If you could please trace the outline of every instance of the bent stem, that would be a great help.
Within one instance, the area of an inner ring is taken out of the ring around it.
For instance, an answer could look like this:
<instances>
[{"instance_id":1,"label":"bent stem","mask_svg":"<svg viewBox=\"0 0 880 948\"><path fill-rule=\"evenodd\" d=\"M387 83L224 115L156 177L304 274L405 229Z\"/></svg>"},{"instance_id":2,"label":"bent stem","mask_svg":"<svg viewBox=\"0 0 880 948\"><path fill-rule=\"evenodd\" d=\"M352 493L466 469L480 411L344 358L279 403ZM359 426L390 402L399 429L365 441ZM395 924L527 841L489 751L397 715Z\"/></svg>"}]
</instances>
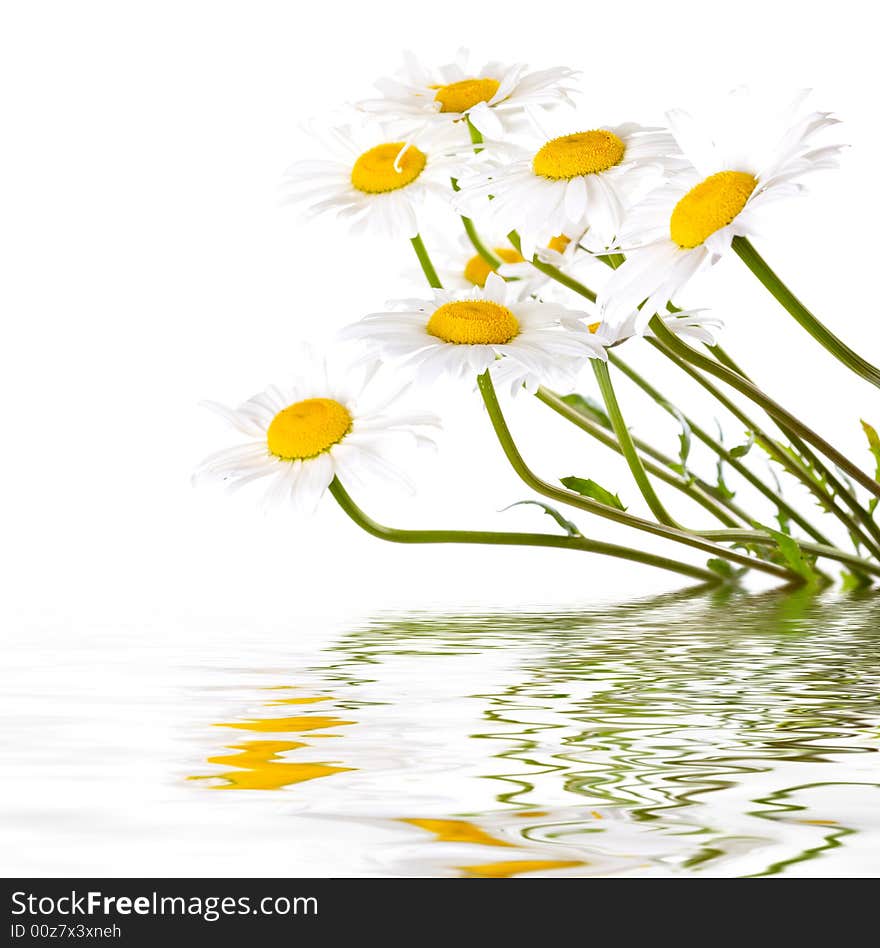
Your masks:
<instances>
[{"instance_id":1,"label":"bent stem","mask_svg":"<svg viewBox=\"0 0 880 948\"><path fill-rule=\"evenodd\" d=\"M876 497L880 497L880 483L873 479L824 439L745 378L726 366L699 352L680 340L665 324L659 316L653 315L650 325L657 339L680 358L718 378L764 409L774 420L785 425L827 457L833 463Z\"/></svg>"},{"instance_id":2,"label":"bent stem","mask_svg":"<svg viewBox=\"0 0 880 948\"><path fill-rule=\"evenodd\" d=\"M716 585L721 581L719 576L705 569L658 555L581 537L533 533L456 530L418 530L393 528L380 524L368 516L354 501L338 479L334 478L329 487L330 492L348 516L360 527L373 536L391 542L407 544L467 544L545 547L574 550L610 556L660 568Z\"/></svg>"},{"instance_id":3,"label":"bent stem","mask_svg":"<svg viewBox=\"0 0 880 948\"><path fill-rule=\"evenodd\" d=\"M504 418L488 370L478 377L478 385L497 438L511 466L524 483L539 494L627 526L686 545L710 554L769 574L793 584L803 584L803 578L792 571L767 562L744 555L682 530L643 519L619 509L555 486L539 478L526 464L515 443Z\"/></svg>"},{"instance_id":4,"label":"bent stem","mask_svg":"<svg viewBox=\"0 0 880 948\"><path fill-rule=\"evenodd\" d=\"M880 370L866 360L844 343L811 313L788 288L760 255L747 238L739 236L733 239L732 244L734 250L752 272L794 319L822 346L852 371L880 389Z\"/></svg>"},{"instance_id":5,"label":"bent stem","mask_svg":"<svg viewBox=\"0 0 880 948\"><path fill-rule=\"evenodd\" d=\"M421 237L418 233L411 241L423 272L430 286L435 289L442 289L442 283L439 278Z\"/></svg>"},{"instance_id":6,"label":"bent stem","mask_svg":"<svg viewBox=\"0 0 880 948\"><path fill-rule=\"evenodd\" d=\"M678 523L669 515L653 488L623 417L614 389L607 364L599 359L591 359L592 365L614 432L637 486L651 511L659 522L672 527L679 527Z\"/></svg>"}]
</instances>

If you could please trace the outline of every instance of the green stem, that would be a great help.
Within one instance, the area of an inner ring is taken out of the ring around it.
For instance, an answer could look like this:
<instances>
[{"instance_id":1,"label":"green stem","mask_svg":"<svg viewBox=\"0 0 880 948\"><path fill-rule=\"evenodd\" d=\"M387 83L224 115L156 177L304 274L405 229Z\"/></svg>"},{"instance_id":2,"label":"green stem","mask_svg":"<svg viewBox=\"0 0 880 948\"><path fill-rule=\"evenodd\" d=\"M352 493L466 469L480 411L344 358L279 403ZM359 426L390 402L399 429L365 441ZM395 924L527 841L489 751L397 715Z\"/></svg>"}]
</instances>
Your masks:
<instances>
[{"instance_id":1,"label":"green stem","mask_svg":"<svg viewBox=\"0 0 880 948\"><path fill-rule=\"evenodd\" d=\"M735 237L732 242L733 249L759 280L796 321L822 346L853 372L880 388L880 370L859 355L844 343L810 312L787 287L769 266L745 237Z\"/></svg>"},{"instance_id":2,"label":"green stem","mask_svg":"<svg viewBox=\"0 0 880 948\"><path fill-rule=\"evenodd\" d=\"M807 465L811 465L830 488L829 500L833 502L833 495L839 497L876 541L880 544L880 527L859 502L856 496L843 484L818 455L793 432L784 425L780 425L780 429L790 442L792 446L802 457ZM731 358L721 346L709 347L713 355L721 362L744 377L749 378L745 371Z\"/></svg>"},{"instance_id":3,"label":"green stem","mask_svg":"<svg viewBox=\"0 0 880 948\"><path fill-rule=\"evenodd\" d=\"M653 488L623 417L606 363L594 358L591 362L614 432L634 479L651 511L659 522L672 527L679 527L678 523L669 515Z\"/></svg>"},{"instance_id":4,"label":"green stem","mask_svg":"<svg viewBox=\"0 0 880 948\"><path fill-rule=\"evenodd\" d=\"M763 408L771 417L792 429L795 433L817 449L854 480L875 496L880 497L880 484L868 475L824 439L759 389L752 383L729 368L704 355L682 341L666 327L662 319L656 315L651 318L650 325L656 337L674 353L684 360L718 378Z\"/></svg>"},{"instance_id":5,"label":"green stem","mask_svg":"<svg viewBox=\"0 0 880 948\"><path fill-rule=\"evenodd\" d=\"M794 572L764 561L746 556L679 529L645 520L620 509L598 502L565 489L556 487L542 480L529 469L516 446L502 413L488 370L478 377L478 384L497 438L510 464L526 485L538 493L560 502L576 507L618 523L698 549L713 556L727 559L750 568L765 572L794 584L803 584L803 579Z\"/></svg>"},{"instance_id":6,"label":"green stem","mask_svg":"<svg viewBox=\"0 0 880 948\"><path fill-rule=\"evenodd\" d=\"M745 465L691 418L682 414L693 435L734 469L781 512L804 530L807 534L820 543L830 545L831 541L808 521L800 512L789 504ZM620 358L613 353L609 353L609 360L626 375L641 389L662 407L674 415L665 396ZM746 517L749 522L754 518Z\"/></svg>"},{"instance_id":7,"label":"green stem","mask_svg":"<svg viewBox=\"0 0 880 948\"><path fill-rule=\"evenodd\" d=\"M472 245L482 259L486 261L494 271L504 262L496 255L484 244L471 219L461 214L461 219L466 233Z\"/></svg>"},{"instance_id":8,"label":"green stem","mask_svg":"<svg viewBox=\"0 0 880 948\"><path fill-rule=\"evenodd\" d=\"M856 555L845 552L831 545L821 544L798 540L798 545L803 551L819 557L836 561L849 566L856 571L880 577L880 565L869 562ZM737 542L755 544L770 547L777 547L777 541L763 532L744 530L724 530L720 531L701 531L700 535L708 539L730 542Z\"/></svg>"},{"instance_id":9,"label":"green stem","mask_svg":"<svg viewBox=\"0 0 880 948\"><path fill-rule=\"evenodd\" d=\"M583 284L551 265L543 262L535 255L530 262L538 270L557 282L592 302L596 302L597 296L594 292ZM507 238L521 255L522 253L521 239L516 231L511 231Z\"/></svg>"},{"instance_id":10,"label":"green stem","mask_svg":"<svg viewBox=\"0 0 880 948\"><path fill-rule=\"evenodd\" d=\"M424 274L430 286L435 289L442 289L442 284L422 240L421 236L417 234L411 241Z\"/></svg>"},{"instance_id":11,"label":"green stem","mask_svg":"<svg viewBox=\"0 0 880 948\"><path fill-rule=\"evenodd\" d=\"M577 537L548 534L459 530L424 530L398 529L379 524L359 508L338 480L334 479L330 485L330 492L348 516L367 533L386 541L407 544L442 544L446 543L546 547L595 553L640 563L667 570L715 585L719 583L720 577L710 571L665 557L613 544Z\"/></svg>"},{"instance_id":12,"label":"green stem","mask_svg":"<svg viewBox=\"0 0 880 948\"><path fill-rule=\"evenodd\" d=\"M649 340L653 345L683 371L695 380L748 429L752 432L771 457L805 486L819 501L824 510L832 514L845 526L848 531L857 535L875 557L880 558L880 550L849 516L835 504L833 496L813 475L801 459L796 455L787 451L722 392L692 366L671 352L661 343L656 340Z\"/></svg>"},{"instance_id":13,"label":"green stem","mask_svg":"<svg viewBox=\"0 0 880 948\"><path fill-rule=\"evenodd\" d=\"M740 527L740 521L749 525L753 519L738 509L724 505L707 491L699 480L689 481L674 472L674 461L638 439L632 438L636 447L643 455L649 452L661 462L657 464L646 458L641 459L645 469L654 476L685 494L713 515L724 525L731 528ZM615 452L622 454L622 449L614 435L600 425L571 407L557 393L540 386L535 396L559 415Z\"/></svg>"}]
</instances>

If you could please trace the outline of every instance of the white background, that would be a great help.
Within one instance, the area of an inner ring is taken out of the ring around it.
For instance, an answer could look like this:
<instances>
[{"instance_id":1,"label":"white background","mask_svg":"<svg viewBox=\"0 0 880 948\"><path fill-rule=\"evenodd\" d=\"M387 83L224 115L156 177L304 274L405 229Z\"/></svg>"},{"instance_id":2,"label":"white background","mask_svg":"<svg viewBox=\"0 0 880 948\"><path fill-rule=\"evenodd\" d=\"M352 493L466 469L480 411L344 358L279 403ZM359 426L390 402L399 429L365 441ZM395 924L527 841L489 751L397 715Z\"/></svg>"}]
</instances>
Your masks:
<instances>
[{"instance_id":1,"label":"white background","mask_svg":"<svg viewBox=\"0 0 880 948\"><path fill-rule=\"evenodd\" d=\"M841 138L852 144L841 172L815 179L812 196L786 206L757 246L821 318L874 362L880 361L875 289L878 137L874 31L861 3L647 3L606 4L344 3L177 3L3 3L0 19L0 295L4 330L2 343L4 602L8 622L58 626L74 637L88 626L118 621L284 617L442 603L576 602L674 588L676 577L566 552L390 547L359 533L328 501L313 521L260 513L254 492L227 497L190 487L190 471L204 454L229 443L224 428L196 404L204 397L235 403L296 370L290 356L299 339L320 340L409 288L402 275L411 264L409 246L357 242L331 219L308 225L278 201L278 181L291 160L318 155L298 123L370 94L372 80L395 69L406 46L431 61L448 61L462 44L483 57L583 69L583 127L634 120L653 125L669 107L696 105L739 83L816 89L815 105L842 116ZM869 465L858 424L860 414L880 424L879 393L846 372L799 330L734 257L688 289L684 303L709 306L728 323L724 343L773 394ZM501 460L482 411L470 394L444 391L433 398L448 419L442 453L427 464L419 498L360 497L367 509L397 524L553 528L536 510L495 511L527 494ZM619 461L521 399L510 416L528 459L548 479L573 473L596 477L642 509ZM677 430L620 381L629 424L673 452ZM637 360L710 427L715 410L644 351ZM581 522L592 535L638 540L636 536ZM690 523L706 523L702 511L670 500Z\"/></svg>"}]
</instances>

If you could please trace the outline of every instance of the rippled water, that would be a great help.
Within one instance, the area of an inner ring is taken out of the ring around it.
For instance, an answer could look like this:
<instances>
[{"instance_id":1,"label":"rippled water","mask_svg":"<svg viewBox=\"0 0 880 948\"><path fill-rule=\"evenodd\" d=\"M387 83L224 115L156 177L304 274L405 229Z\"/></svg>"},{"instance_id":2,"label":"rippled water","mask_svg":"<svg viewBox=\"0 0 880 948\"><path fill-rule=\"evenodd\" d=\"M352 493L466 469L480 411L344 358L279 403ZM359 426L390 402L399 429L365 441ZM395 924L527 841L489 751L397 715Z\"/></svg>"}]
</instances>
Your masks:
<instances>
[{"instance_id":1,"label":"rippled water","mask_svg":"<svg viewBox=\"0 0 880 948\"><path fill-rule=\"evenodd\" d=\"M14 642L2 681L9 712L0 742L12 769L3 782L3 874L218 875L671 876L880 875L880 599L812 597L808 594L684 594L573 611L385 616L345 629L309 620L286 627L211 624L159 629L99 629L73 647L62 631L29 631Z\"/></svg>"}]
</instances>

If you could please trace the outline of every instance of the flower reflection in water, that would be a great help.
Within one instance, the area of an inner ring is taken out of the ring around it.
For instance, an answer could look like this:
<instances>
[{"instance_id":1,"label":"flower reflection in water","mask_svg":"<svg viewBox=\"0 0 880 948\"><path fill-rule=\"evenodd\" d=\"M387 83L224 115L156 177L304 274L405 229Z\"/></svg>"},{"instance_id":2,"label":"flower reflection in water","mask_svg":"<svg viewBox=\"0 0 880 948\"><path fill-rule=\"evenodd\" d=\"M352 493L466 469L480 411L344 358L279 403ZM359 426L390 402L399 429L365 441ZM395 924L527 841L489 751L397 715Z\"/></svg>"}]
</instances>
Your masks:
<instances>
[{"instance_id":1,"label":"flower reflection in water","mask_svg":"<svg viewBox=\"0 0 880 948\"><path fill-rule=\"evenodd\" d=\"M226 746L237 753L209 757L207 763L236 768L230 771L214 775L196 775L189 779L223 780L216 789L259 790L277 790L298 783L343 772L350 769L323 762L296 762L281 756L310 746L304 741L252 740ZM254 732L280 734L311 732L356 723L325 715L304 714L290 717L271 716L221 724L215 726ZM307 705L331 700L330 695L283 698L268 702L266 706L289 705ZM283 686L269 690L288 690ZM320 737L336 736L323 733Z\"/></svg>"},{"instance_id":2,"label":"flower reflection in water","mask_svg":"<svg viewBox=\"0 0 880 948\"><path fill-rule=\"evenodd\" d=\"M421 614L386 617L343 635L307 673L335 696L294 718L256 718L223 726L274 733L274 739L231 745L237 754L210 758L212 763L239 768L220 775L228 787L276 789L321 776L334 776L308 806L343 832L353 822L399 827L376 860L381 874L493 877L527 874L718 875L823 874L833 856L837 873L869 874L877 871L880 703L880 600L866 596L826 598L798 592L755 594L733 591L685 594L587 610L436 616ZM355 709L358 726L345 732L345 762L295 763L291 758L305 745L278 739L291 730L310 733L351 724ZM485 662L487 686L474 687Z\"/></svg>"}]
</instances>

